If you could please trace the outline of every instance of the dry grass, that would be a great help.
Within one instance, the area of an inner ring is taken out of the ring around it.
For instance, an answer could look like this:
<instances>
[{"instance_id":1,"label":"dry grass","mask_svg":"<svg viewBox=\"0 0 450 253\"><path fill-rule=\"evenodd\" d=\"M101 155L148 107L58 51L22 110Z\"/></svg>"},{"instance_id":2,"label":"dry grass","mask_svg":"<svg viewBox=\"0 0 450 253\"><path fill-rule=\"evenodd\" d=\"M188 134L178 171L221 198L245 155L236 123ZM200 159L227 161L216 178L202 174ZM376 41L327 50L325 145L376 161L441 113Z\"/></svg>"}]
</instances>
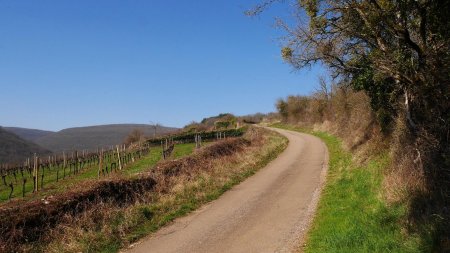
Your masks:
<instances>
[{"instance_id":1,"label":"dry grass","mask_svg":"<svg viewBox=\"0 0 450 253\"><path fill-rule=\"evenodd\" d=\"M426 192L426 185L424 173L421 167L420 161L417 157L417 154L408 140L407 134L408 130L404 120L399 118L396 122L396 129L392 136L392 145L390 146L391 156L393 158L393 162L390 168L386 172L385 178L383 185L385 194L384 195L388 202L394 204L403 202L409 205L414 195Z\"/></svg>"},{"instance_id":2,"label":"dry grass","mask_svg":"<svg viewBox=\"0 0 450 253\"><path fill-rule=\"evenodd\" d=\"M384 196L388 202L393 204L401 202L410 202L412 197L419 192L426 192L425 179L422 171L416 168L413 162L411 162L412 159L407 157L403 157L393 165L386 172L385 179L383 183L384 192L385 192Z\"/></svg>"},{"instance_id":3,"label":"dry grass","mask_svg":"<svg viewBox=\"0 0 450 253\"><path fill-rule=\"evenodd\" d=\"M377 123L376 117L370 109L370 102L368 97L362 92L355 92L343 87L336 90L336 91L330 99L326 100L320 98L320 94L314 94L310 97L291 96L286 99L286 111L287 115L285 119L287 122L316 131L325 131L337 136L342 140L344 145L348 150L362 152L359 158L365 157L364 153L378 152L387 147L386 138L381 132L381 128Z\"/></svg>"},{"instance_id":4,"label":"dry grass","mask_svg":"<svg viewBox=\"0 0 450 253\"><path fill-rule=\"evenodd\" d=\"M99 199L89 208L75 215L68 214L63 216L55 227L46 231L44 236L34 243L24 243L15 247L17 251L50 252L114 252L165 225L177 217L184 215L219 196L234 185L240 182L273 159L287 146L287 140L275 133L260 129L250 129L244 138L230 139L219 143L213 144L191 156L174 161L161 163L151 171L148 175L157 182L153 190L144 192L139 198L122 205L105 200Z\"/></svg>"},{"instance_id":5,"label":"dry grass","mask_svg":"<svg viewBox=\"0 0 450 253\"><path fill-rule=\"evenodd\" d=\"M406 119L400 117L394 120L389 124L385 122L382 129L379 116L372 112L369 99L364 93L351 91L343 88L334 92L332 98L326 101L329 105L324 112L319 110L322 105L318 104L314 95L307 98L301 97L302 103L292 103L296 99L292 98L286 100L288 110L283 121L292 123L305 129L330 133L342 140L344 148L352 153L352 160L357 165L363 167L374 157L387 154L390 162L386 163L382 169L379 198L387 205L388 210L401 210L402 227L404 234L417 235L420 239L420 247L427 250L450 252L450 214L448 206L450 196L448 171L448 155L442 154L449 151L442 150L438 154L439 139L425 131L413 131L406 126ZM301 115L292 115L296 112L302 112ZM306 108L294 108L300 105Z\"/></svg>"}]
</instances>

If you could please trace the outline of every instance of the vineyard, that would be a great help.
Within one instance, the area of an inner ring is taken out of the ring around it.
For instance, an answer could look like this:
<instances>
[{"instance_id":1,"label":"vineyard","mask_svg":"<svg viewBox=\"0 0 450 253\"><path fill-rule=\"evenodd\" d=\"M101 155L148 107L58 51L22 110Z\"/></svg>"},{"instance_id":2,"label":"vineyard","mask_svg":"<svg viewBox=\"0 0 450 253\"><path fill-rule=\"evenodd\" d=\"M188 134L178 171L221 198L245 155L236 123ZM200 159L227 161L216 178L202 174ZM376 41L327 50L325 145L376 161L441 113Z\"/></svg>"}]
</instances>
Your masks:
<instances>
[{"instance_id":1,"label":"vineyard","mask_svg":"<svg viewBox=\"0 0 450 253\"><path fill-rule=\"evenodd\" d=\"M3 165L0 169L1 178L0 195L0 201L4 201L19 197L26 197L27 194L34 193L41 191L48 186L54 186L54 184L70 179L86 177L88 172L95 172L97 178L108 176L110 174L122 170L136 161L141 159L149 154L150 150L150 145L146 145L136 148L127 148L123 146L95 152L80 151L75 151L68 154L55 155L45 158L35 156L26 160L23 164L17 164L13 165L9 164Z\"/></svg>"},{"instance_id":2,"label":"vineyard","mask_svg":"<svg viewBox=\"0 0 450 253\"><path fill-rule=\"evenodd\" d=\"M244 133L244 129L234 129L232 130L197 133L188 133L162 137L157 139L150 139L142 143L128 146L120 145L91 152L86 150L41 157L34 156L28 159L22 164L4 164L0 166L1 181L0 186L0 203L14 199L31 199L45 196L41 193L45 190L46 195L51 193L64 191L68 187L74 187L77 183L87 179L95 180L113 175L130 175L137 173L160 160L170 158L174 152L174 157L180 157L188 154L202 145L202 141L208 142L229 137L240 136Z\"/></svg>"},{"instance_id":3,"label":"vineyard","mask_svg":"<svg viewBox=\"0 0 450 253\"><path fill-rule=\"evenodd\" d=\"M176 143L190 143L196 140L197 136L200 136L201 140L206 141L212 141L229 137L240 137L245 133L246 129L244 126L243 128L212 131L199 132L185 133L175 134L158 138L150 139L146 142L152 145L158 145L165 142L166 139L168 138Z\"/></svg>"},{"instance_id":4,"label":"vineyard","mask_svg":"<svg viewBox=\"0 0 450 253\"><path fill-rule=\"evenodd\" d=\"M158 200L160 194L167 194L177 180L185 180L196 175L202 171L209 171L213 161L217 162L244 151L251 145L258 145L262 139L253 129L246 138L228 138L233 134L220 132L186 134L189 138L185 136L167 136L157 142L153 140L132 144L127 147L123 145L92 152L85 151L65 153L44 158L35 156L18 165L3 165L1 169L2 180L0 191L1 196L0 211L0 252L13 252L34 250L43 252L35 247L41 243L46 244L63 231L56 231L65 224L77 224L84 214L96 213L98 218L107 219L109 211L116 210L140 203L151 203ZM144 217L153 217L152 213ZM242 134L246 131L238 130Z\"/></svg>"}]
</instances>

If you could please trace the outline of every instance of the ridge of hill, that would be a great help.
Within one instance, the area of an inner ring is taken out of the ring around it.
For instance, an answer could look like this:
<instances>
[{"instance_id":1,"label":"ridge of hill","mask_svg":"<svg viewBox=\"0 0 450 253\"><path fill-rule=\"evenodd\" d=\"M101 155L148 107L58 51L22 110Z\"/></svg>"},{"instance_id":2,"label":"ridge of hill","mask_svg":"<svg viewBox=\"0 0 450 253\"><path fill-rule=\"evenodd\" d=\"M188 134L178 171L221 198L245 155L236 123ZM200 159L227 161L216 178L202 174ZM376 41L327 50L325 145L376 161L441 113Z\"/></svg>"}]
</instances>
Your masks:
<instances>
[{"instance_id":1,"label":"ridge of hill","mask_svg":"<svg viewBox=\"0 0 450 253\"><path fill-rule=\"evenodd\" d=\"M37 129L33 129L17 127L2 127L7 131L16 134L16 135L25 140L33 142L40 138L52 133L54 133L53 131L41 130Z\"/></svg>"},{"instance_id":2,"label":"ridge of hill","mask_svg":"<svg viewBox=\"0 0 450 253\"><path fill-rule=\"evenodd\" d=\"M179 129L175 128L142 124L112 124L108 125L102 125L82 127L69 128L43 136L35 140L35 143L54 152L58 152L74 150L94 150L98 148L105 147L122 143L127 136L134 130L139 130L146 136L153 136L155 133L155 126L156 128L156 135L166 134L177 130Z\"/></svg>"},{"instance_id":3,"label":"ridge of hill","mask_svg":"<svg viewBox=\"0 0 450 253\"><path fill-rule=\"evenodd\" d=\"M0 127L0 164L7 163L20 162L31 156L35 154L42 155L48 155L52 152L30 141L24 139L13 133L8 131L2 127Z\"/></svg>"}]
</instances>

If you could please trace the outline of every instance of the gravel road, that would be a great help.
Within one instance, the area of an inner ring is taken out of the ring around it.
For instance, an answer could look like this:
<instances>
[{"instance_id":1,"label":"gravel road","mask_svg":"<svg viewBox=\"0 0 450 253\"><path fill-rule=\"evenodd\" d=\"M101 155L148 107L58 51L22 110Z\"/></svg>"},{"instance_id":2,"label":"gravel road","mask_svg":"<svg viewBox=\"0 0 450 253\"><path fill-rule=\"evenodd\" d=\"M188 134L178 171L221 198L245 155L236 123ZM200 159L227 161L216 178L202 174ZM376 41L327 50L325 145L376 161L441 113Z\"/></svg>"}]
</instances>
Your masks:
<instances>
[{"instance_id":1,"label":"gravel road","mask_svg":"<svg viewBox=\"0 0 450 253\"><path fill-rule=\"evenodd\" d=\"M316 207L326 172L328 160L328 154L325 144L319 139L313 136L286 130L272 129L289 138L289 144L285 151L277 158L254 175L225 193L218 199L206 205L185 217L177 219L171 224L139 242L126 251L130 253L189 252L201 253L226 252L291 252L299 249Z\"/></svg>"}]
</instances>

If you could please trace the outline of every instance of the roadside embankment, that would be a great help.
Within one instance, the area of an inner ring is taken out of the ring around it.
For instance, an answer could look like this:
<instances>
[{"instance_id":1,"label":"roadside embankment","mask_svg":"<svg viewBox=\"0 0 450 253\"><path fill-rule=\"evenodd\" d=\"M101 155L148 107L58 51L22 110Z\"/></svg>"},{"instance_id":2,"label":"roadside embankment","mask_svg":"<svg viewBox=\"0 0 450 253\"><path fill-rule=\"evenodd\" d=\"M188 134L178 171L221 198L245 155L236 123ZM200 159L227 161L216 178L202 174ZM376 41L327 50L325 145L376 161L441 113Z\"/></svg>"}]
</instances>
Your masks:
<instances>
[{"instance_id":1,"label":"roadside embankment","mask_svg":"<svg viewBox=\"0 0 450 253\"><path fill-rule=\"evenodd\" d=\"M28 202L18 206L0 210L1 214L1 240L0 251L51 252L114 252L163 226L177 217L184 215L219 196L224 192L254 173L276 157L287 145L287 140L278 134L267 130L250 128L243 137L227 139L207 146L186 157L171 161L162 162L144 172L130 178L120 178L98 182L92 185L79 185L78 189L41 201Z\"/></svg>"}]
</instances>

